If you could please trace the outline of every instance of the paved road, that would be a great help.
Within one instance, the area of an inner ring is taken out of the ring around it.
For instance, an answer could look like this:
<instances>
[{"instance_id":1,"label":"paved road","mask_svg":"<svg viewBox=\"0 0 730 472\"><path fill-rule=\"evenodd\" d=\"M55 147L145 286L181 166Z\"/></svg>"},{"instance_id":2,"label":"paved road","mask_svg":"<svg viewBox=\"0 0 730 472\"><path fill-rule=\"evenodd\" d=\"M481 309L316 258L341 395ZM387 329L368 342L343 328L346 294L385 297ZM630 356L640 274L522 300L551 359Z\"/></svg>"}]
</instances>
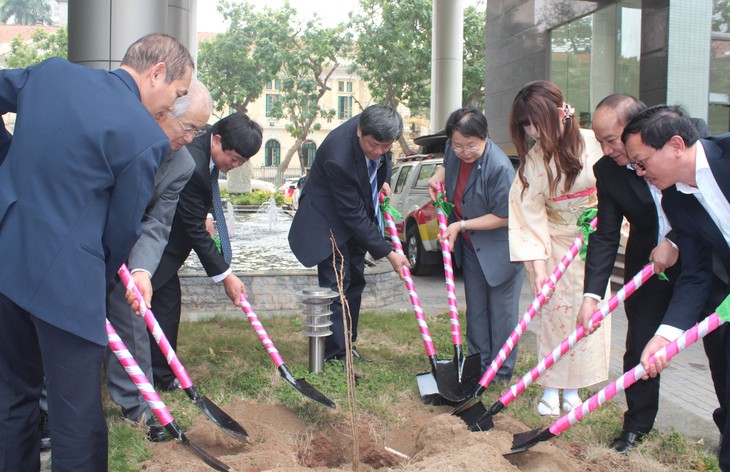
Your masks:
<instances>
[{"instance_id":1,"label":"paved road","mask_svg":"<svg viewBox=\"0 0 730 472\"><path fill-rule=\"evenodd\" d=\"M660 395L660 410L657 417L655 428L661 431L668 431L672 428L693 440L703 440L709 449L713 450L717 448L720 434L711 419L712 411L719 406L712 384L708 364L701 343L696 343L685 350L673 360L671 368L662 375L662 385ZM414 277L414 282L426 314L448 312L448 304L445 294L443 272L434 275ZM612 380L623 374L622 363L627 323L622 304L610 317L612 329L612 345L610 375ZM530 325L521 342L535 351L535 334L541 317L537 316ZM458 274L456 283L457 299L460 309L466 306L463 288L463 281ZM524 311L534 299L526 283L522 292L520 309ZM411 305L405 295L403 301L386 308L411 310ZM624 394L619 394L613 401L625 402Z\"/></svg>"}]
</instances>

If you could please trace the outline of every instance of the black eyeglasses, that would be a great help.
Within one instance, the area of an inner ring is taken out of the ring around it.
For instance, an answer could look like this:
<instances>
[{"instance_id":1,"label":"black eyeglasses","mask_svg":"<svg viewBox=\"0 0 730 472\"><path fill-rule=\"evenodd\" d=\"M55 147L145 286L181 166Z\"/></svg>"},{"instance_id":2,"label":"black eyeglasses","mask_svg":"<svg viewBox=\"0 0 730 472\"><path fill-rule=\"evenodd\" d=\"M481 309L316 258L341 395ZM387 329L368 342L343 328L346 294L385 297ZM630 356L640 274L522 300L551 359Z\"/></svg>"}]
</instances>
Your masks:
<instances>
[{"instance_id":1,"label":"black eyeglasses","mask_svg":"<svg viewBox=\"0 0 730 472\"><path fill-rule=\"evenodd\" d=\"M193 127L186 127L176 116L176 119L178 122L184 134L192 134L195 138L202 136L206 131L205 129L201 129L199 130Z\"/></svg>"},{"instance_id":2,"label":"black eyeglasses","mask_svg":"<svg viewBox=\"0 0 730 472\"><path fill-rule=\"evenodd\" d=\"M632 163L627 164L626 166L629 170L636 171L640 169L642 171L646 172L647 170L645 163L660 149L655 149L649 156L642 160Z\"/></svg>"}]
</instances>

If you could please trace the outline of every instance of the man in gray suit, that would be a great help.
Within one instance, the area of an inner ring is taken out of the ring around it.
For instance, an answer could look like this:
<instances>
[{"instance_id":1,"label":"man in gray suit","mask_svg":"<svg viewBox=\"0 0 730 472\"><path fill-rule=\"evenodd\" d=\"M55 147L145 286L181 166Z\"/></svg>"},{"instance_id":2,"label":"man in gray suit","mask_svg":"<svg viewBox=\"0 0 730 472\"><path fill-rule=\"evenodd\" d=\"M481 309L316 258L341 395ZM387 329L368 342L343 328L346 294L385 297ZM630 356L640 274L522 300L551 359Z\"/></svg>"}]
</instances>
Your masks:
<instances>
[{"instance_id":1,"label":"man in gray suit","mask_svg":"<svg viewBox=\"0 0 730 472\"><path fill-rule=\"evenodd\" d=\"M156 174L153 196L148 206L142 222L142 234L130 253L127 264L149 307L152 293L151 276L157 268L168 239L180 192L191 177L195 167L193 159L185 146L202 133L212 111L213 102L207 88L200 82L193 79L186 95L177 99L171 112L165 112L156 118L161 127L170 140L172 152L163 162ZM107 317L149 380L152 381L152 369L147 329L143 317L135 315L127 304L124 285L118 276L108 289L107 302ZM107 349L105 360L107 385L111 399L121 406L124 417L134 422L147 423L149 440L162 441L166 436L163 428L154 420L149 406L111 350Z\"/></svg>"}]
</instances>

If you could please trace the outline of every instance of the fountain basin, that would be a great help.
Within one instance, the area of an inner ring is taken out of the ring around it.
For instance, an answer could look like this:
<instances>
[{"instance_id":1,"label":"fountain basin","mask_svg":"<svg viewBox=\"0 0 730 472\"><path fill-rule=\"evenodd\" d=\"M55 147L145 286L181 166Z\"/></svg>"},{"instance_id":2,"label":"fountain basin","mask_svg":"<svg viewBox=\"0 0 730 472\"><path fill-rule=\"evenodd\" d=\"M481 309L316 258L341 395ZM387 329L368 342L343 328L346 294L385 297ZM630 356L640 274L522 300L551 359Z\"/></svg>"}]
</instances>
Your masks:
<instances>
[{"instance_id":1,"label":"fountain basin","mask_svg":"<svg viewBox=\"0 0 730 472\"><path fill-rule=\"evenodd\" d=\"M295 294L303 289L319 287L316 268L306 268L299 263L289 249L287 237L292 218L280 209L276 212L269 206L255 213L235 213L235 237L231 239L233 254L232 267L235 274L246 284L249 301L257 315L264 317L276 314L302 313L303 306L296 298ZM245 316L240 308L235 307L226 294L222 284L214 284L204 271L194 251L179 271L182 293L182 320L196 320L216 315L233 316ZM407 300L407 294L401 281L386 258L365 269L366 288L363 294L362 310L371 310Z\"/></svg>"}]
</instances>

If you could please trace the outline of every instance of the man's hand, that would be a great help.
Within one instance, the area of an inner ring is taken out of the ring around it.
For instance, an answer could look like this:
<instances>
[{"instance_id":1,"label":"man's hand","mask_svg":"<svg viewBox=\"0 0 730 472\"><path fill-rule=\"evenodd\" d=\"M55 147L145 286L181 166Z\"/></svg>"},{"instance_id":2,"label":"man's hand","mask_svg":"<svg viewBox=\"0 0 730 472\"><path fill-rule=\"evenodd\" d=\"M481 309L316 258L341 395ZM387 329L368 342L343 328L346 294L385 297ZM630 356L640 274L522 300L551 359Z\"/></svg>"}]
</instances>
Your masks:
<instances>
[{"instance_id":1,"label":"man's hand","mask_svg":"<svg viewBox=\"0 0 730 472\"><path fill-rule=\"evenodd\" d=\"M215 233L215 229L213 219L209 217L206 217L205 224L206 231L208 232L211 237L214 237Z\"/></svg>"},{"instance_id":2,"label":"man's hand","mask_svg":"<svg viewBox=\"0 0 730 472\"><path fill-rule=\"evenodd\" d=\"M388 197L392 196L392 192L393 194L391 187L388 182L384 182L381 188L381 192L383 192L386 197Z\"/></svg>"},{"instance_id":3,"label":"man's hand","mask_svg":"<svg viewBox=\"0 0 730 472\"><path fill-rule=\"evenodd\" d=\"M654 378L669 366L670 362L663 356L655 356L653 363L649 364L649 358L662 348L671 343L670 341L663 337L656 334L647 344L642 353L640 359L641 364L648 374L643 377L643 381L650 377Z\"/></svg>"},{"instance_id":4,"label":"man's hand","mask_svg":"<svg viewBox=\"0 0 730 472\"><path fill-rule=\"evenodd\" d=\"M650 255L650 260L654 262L655 273L658 274L673 266L677 262L679 255L679 251L666 239L653 249Z\"/></svg>"},{"instance_id":5,"label":"man's hand","mask_svg":"<svg viewBox=\"0 0 730 472\"><path fill-rule=\"evenodd\" d=\"M236 307L240 306L240 295L242 294L247 295L245 284L235 275L231 273L223 280L223 282L226 292L229 297L233 302Z\"/></svg>"},{"instance_id":6,"label":"man's hand","mask_svg":"<svg viewBox=\"0 0 730 472\"><path fill-rule=\"evenodd\" d=\"M152 289L151 280L149 273L143 270L138 270L133 273L132 277L137 287L142 295L147 308L151 308L151 299L153 291ZM137 314L140 315L139 310L137 310Z\"/></svg>"},{"instance_id":7,"label":"man's hand","mask_svg":"<svg viewBox=\"0 0 730 472\"><path fill-rule=\"evenodd\" d=\"M404 278L403 271L403 267L407 267L410 268L410 264L406 256L399 254L394 251L392 251L386 256L391 264L395 272L398 273L402 281Z\"/></svg>"},{"instance_id":8,"label":"man's hand","mask_svg":"<svg viewBox=\"0 0 730 472\"><path fill-rule=\"evenodd\" d=\"M583 299L577 318L576 327L583 326L584 331L588 335L592 334L600 325L600 321L589 327L589 323L598 306L598 301L594 298L585 296Z\"/></svg>"}]
</instances>

